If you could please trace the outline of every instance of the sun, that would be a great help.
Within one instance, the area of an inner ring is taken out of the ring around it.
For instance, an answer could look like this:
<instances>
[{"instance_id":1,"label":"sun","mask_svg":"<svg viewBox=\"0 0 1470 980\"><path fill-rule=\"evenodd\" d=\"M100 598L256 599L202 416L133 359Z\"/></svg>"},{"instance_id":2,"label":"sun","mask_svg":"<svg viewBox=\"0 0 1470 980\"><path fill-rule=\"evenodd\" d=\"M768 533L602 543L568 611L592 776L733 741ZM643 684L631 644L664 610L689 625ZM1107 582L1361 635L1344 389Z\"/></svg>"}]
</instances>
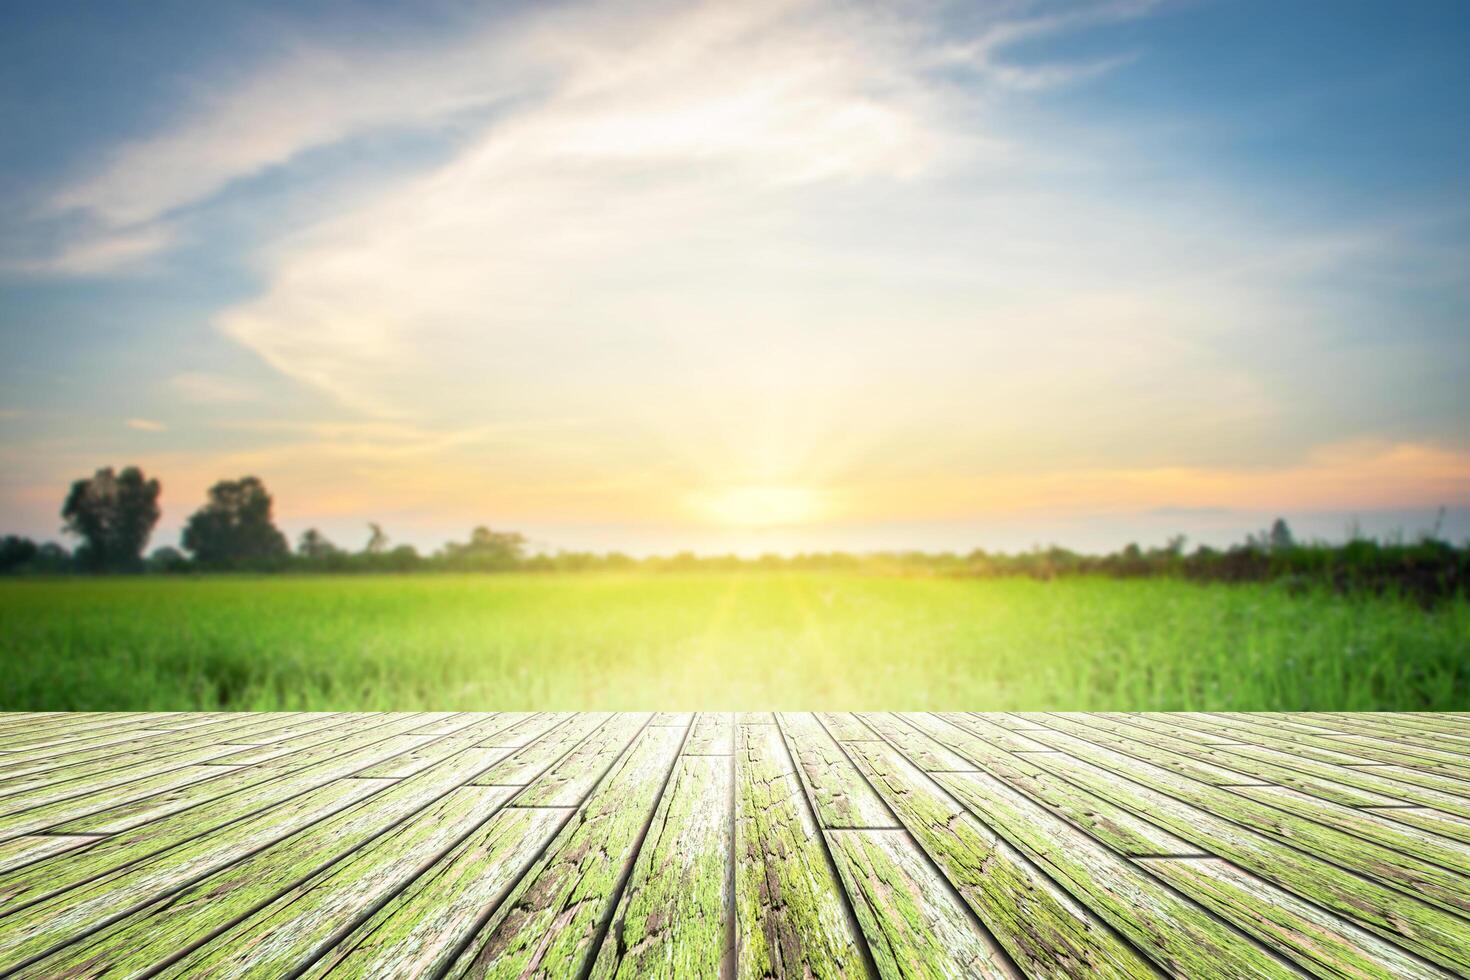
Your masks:
<instances>
[{"instance_id":1,"label":"sun","mask_svg":"<svg viewBox=\"0 0 1470 980\"><path fill-rule=\"evenodd\" d=\"M752 485L729 487L702 493L695 499L698 510L711 521L726 526L750 528L780 527L809 523L819 516L821 508L819 494L809 489L797 487Z\"/></svg>"}]
</instances>

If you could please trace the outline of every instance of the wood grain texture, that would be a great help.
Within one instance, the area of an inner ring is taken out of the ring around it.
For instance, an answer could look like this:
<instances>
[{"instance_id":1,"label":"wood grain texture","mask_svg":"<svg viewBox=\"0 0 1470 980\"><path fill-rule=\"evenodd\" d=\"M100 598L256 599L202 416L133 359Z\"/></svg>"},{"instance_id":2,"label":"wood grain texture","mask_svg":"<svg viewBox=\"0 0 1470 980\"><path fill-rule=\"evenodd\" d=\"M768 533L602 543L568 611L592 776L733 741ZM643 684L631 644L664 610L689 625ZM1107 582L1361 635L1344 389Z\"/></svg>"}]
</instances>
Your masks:
<instances>
[{"instance_id":1,"label":"wood grain texture","mask_svg":"<svg viewBox=\"0 0 1470 980\"><path fill-rule=\"evenodd\" d=\"M1470 976L1470 715L1306 713L675 713L35 713L0 715L0 975L23 977L709 977L730 978L1298 976L1349 978Z\"/></svg>"}]
</instances>

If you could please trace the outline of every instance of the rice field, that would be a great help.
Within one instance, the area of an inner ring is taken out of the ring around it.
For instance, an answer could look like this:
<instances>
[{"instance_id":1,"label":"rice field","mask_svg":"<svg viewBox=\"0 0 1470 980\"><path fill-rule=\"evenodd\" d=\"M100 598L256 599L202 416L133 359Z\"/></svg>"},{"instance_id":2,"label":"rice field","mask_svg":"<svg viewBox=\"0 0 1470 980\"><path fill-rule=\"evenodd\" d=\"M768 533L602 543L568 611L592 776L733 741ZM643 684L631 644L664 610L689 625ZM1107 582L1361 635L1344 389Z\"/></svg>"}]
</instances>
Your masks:
<instances>
[{"instance_id":1,"label":"rice field","mask_svg":"<svg viewBox=\"0 0 1470 980\"><path fill-rule=\"evenodd\" d=\"M0 710L517 710L745 709L1044 710L1453 710L1470 708L1470 603L1460 600L1429 611L1396 599L1312 593L1298 596L1272 585L1201 585L1162 580L976 580L775 572L715 574L578 574L146 578L16 580L0 583Z\"/></svg>"}]
</instances>

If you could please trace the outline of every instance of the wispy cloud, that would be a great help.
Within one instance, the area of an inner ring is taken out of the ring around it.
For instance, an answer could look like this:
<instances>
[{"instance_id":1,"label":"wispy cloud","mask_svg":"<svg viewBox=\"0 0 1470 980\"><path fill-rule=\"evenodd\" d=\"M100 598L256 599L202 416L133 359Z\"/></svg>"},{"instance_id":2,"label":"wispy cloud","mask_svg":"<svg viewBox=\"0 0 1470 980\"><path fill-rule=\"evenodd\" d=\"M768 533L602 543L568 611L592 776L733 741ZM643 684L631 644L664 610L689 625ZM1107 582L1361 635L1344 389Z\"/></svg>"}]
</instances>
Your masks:
<instances>
[{"instance_id":1,"label":"wispy cloud","mask_svg":"<svg viewBox=\"0 0 1470 980\"><path fill-rule=\"evenodd\" d=\"M205 405L223 405L243 403L259 400L262 396L256 387L234 378L214 373L193 371L180 373L169 378L167 383L170 390L187 402Z\"/></svg>"},{"instance_id":2,"label":"wispy cloud","mask_svg":"<svg viewBox=\"0 0 1470 980\"><path fill-rule=\"evenodd\" d=\"M167 427L164 423L154 420L142 418L130 418L125 421L125 425L129 428L138 431L149 433L159 433L167 431Z\"/></svg>"}]
</instances>

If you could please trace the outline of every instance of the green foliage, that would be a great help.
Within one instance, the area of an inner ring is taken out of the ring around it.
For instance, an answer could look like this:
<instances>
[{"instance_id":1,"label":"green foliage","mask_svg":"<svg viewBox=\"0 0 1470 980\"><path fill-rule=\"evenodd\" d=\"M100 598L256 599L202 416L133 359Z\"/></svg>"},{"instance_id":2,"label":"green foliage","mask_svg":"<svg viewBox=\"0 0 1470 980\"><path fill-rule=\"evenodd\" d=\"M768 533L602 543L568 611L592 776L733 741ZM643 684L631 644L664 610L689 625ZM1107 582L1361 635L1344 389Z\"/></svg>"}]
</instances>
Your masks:
<instances>
[{"instance_id":1,"label":"green foliage","mask_svg":"<svg viewBox=\"0 0 1470 980\"><path fill-rule=\"evenodd\" d=\"M9 572L18 571L30 567L36 558L39 550L36 544L28 538L7 534L0 542L0 572Z\"/></svg>"},{"instance_id":2,"label":"green foliage","mask_svg":"<svg viewBox=\"0 0 1470 980\"><path fill-rule=\"evenodd\" d=\"M119 475L109 467L97 471L91 478L79 479L73 483L62 509L66 532L82 539L83 543L75 555L78 565L86 571L136 571L142 568L142 552L160 516L158 500L161 490L159 480L147 480L137 467L127 467Z\"/></svg>"},{"instance_id":3,"label":"green foliage","mask_svg":"<svg viewBox=\"0 0 1470 980\"><path fill-rule=\"evenodd\" d=\"M1169 579L1115 581L1099 577L976 579L777 572L766 574L534 574L385 576L161 577L0 582L0 661L6 665L0 708L21 710L356 709L629 709L672 706L709 709L1464 710L1470 707L1470 602L1458 598L1427 610L1403 599L1311 589L1296 594L1284 584L1197 584Z\"/></svg>"},{"instance_id":4,"label":"green foliage","mask_svg":"<svg viewBox=\"0 0 1470 980\"><path fill-rule=\"evenodd\" d=\"M223 480L210 487L207 504L191 516L184 530L182 541L184 548L193 553L195 561L205 568L238 569L265 569L281 566L290 554L285 537L274 525L272 515L272 498L259 478L248 476L238 480Z\"/></svg>"}]
</instances>

